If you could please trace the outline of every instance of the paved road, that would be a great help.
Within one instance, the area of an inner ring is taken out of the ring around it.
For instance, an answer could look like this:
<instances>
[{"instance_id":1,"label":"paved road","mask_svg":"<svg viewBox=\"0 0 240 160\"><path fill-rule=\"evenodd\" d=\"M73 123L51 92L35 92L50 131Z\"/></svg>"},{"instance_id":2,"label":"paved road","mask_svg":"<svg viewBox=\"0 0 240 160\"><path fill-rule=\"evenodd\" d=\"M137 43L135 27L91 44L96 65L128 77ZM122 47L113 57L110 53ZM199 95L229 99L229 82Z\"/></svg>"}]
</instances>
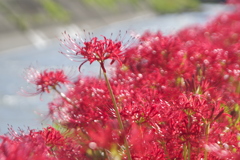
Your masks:
<instances>
[{"instance_id":1,"label":"paved road","mask_svg":"<svg viewBox=\"0 0 240 160\"><path fill-rule=\"evenodd\" d=\"M43 96L41 101L39 96L31 97L23 97L15 93L23 86L26 86L26 82L22 77L23 70L30 65L34 65L38 68L47 68L62 67L68 70L68 66L72 66L72 70L75 70L75 74L79 74L77 70L78 63L69 61L68 59L58 53L59 48L60 50L59 42L55 40L50 40L38 39L36 35L35 45L28 43L28 45L0 52L0 74L1 72L0 83L0 134L7 133L8 124L12 125L15 129L19 127L25 129L28 127L33 128L40 128L44 125L51 123L45 119L43 115L47 114L47 103L49 102L53 95L49 96ZM94 30L95 35L108 35L112 32L116 34L120 28L120 30L132 30L137 33L141 33L147 30L155 31L160 30L166 34L171 34L184 27L193 24L204 25L207 21L215 16L220 12L227 9L226 6L220 5L203 5L203 11L199 12L192 12L177 14L171 14L158 16L154 15L149 15L137 17L124 21L112 23L102 27L96 28ZM99 70L97 63L90 66L85 64L82 69L83 75L96 75ZM78 27L73 26L68 28L70 33L73 32L78 32Z\"/></svg>"}]
</instances>

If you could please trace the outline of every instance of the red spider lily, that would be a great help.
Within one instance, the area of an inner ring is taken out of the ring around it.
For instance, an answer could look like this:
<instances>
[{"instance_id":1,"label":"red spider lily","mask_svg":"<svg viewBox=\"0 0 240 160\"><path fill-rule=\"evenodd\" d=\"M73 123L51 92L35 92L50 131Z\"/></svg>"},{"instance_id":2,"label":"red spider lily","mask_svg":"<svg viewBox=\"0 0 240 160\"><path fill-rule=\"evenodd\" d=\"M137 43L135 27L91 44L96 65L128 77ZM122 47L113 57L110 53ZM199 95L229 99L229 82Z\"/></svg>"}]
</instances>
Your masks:
<instances>
[{"instance_id":1,"label":"red spider lily","mask_svg":"<svg viewBox=\"0 0 240 160\"><path fill-rule=\"evenodd\" d=\"M234 159L238 160L235 158L237 158L237 154L235 152L235 154L228 150L227 144L221 145L222 146L218 145L220 144L215 143L211 144L205 145L205 149L211 153L211 155L213 155L222 159Z\"/></svg>"},{"instance_id":2,"label":"red spider lily","mask_svg":"<svg viewBox=\"0 0 240 160\"><path fill-rule=\"evenodd\" d=\"M36 91L32 93L28 93L27 91L23 90L24 95L35 95L40 94L46 92L46 93L50 93L50 89L56 88L57 86L61 88L61 84L71 83L70 82L64 72L64 71L59 69L55 70L49 70L39 71L34 68L31 67L26 70L24 78L28 81L27 82L33 85L35 85L36 89Z\"/></svg>"},{"instance_id":3,"label":"red spider lily","mask_svg":"<svg viewBox=\"0 0 240 160\"><path fill-rule=\"evenodd\" d=\"M125 50L129 44L128 45L129 41L126 43L123 42L123 40L116 39L116 40L109 39L102 35L103 39L99 39L96 37L90 38L90 40L82 40L80 39L81 42L77 42L77 40L76 39L72 39L65 31L62 35L66 38L63 40L61 40L62 44L64 45L68 52L64 51L59 52L65 55L70 59L72 60L79 61L77 60L83 61L79 67L79 71L80 69L84 63L88 62L93 63L94 61L98 61L103 71L106 72L106 70L104 64L105 60L111 59L111 65L112 63L113 65L114 61L118 61L120 65L122 64L121 59L123 57Z\"/></svg>"},{"instance_id":4,"label":"red spider lily","mask_svg":"<svg viewBox=\"0 0 240 160\"><path fill-rule=\"evenodd\" d=\"M97 147L97 148L102 149L106 149L110 150L112 146L112 145L116 144L121 145L123 144L123 140L119 134L118 126L117 121L111 120L110 120L103 126L98 123L93 123L86 129L90 138L90 142L95 142Z\"/></svg>"},{"instance_id":5,"label":"red spider lily","mask_svg":"<svg viewBox=\"0 0 240 160\"><path fill-rule=\"evenodd\" d=\"M48 156L48 152L46 148L41 142L42 141L36 141L32 142L29 138L29 140L25 139L21 141L15 141L10 139L6 137L2 137L1 139L0 150L0 159L3 160L29 160L33 159L42 160L44 159L49 160L55 160L55 158L50 156Z\"/></svg>"},{"instance_id":6,"label":"red spider lily","mask_svg":"<svg viewBox=\"0 0 240 160\"><path fill-rule=\"evenodd\" d=\"M63 134L62 136L61 133L54 128L52 127L46 127L48 128L44 128L42 131L34 132L32 133L35 134L39 134L43 136L45 141L46 145L48 145L52 147L56 146L60 146L64 145L65 138L64 140Z\"/></svg>"},{"instance_id":7,"label":"red spider lily","mask_svg":"<svg viewBox=\"0 0 240 160\"><path fill-rule=\"evenodd\" d=\"M11 130L12 134L8 137L9 136L1 136L0 151L0 159L5 160L24 160L24 159L28 160L33 159L37 159L41 160L44 159L51 160L55 159L54 157L50 156L49 157L49 152L48 148L45 144L44 139L44 137L39 134L38 135L36 131L34 134L33 130L30 130L29 134L21 134L13 133L13 130Z\"/></svg>"},{"instance_id":8,"label":"red spider lily","mask_svg":"<svg viewBox=\"0 0 240 160\"><path fill-rule=\"evenodd\" d=\"M134 159L151 160L151 159L158 160L164 159L164 154L159 143L159 142L156 141L155 136L156 136L154 130L155 129L151 129L143 125L132 124L128 134L129 138L129 142L131 145L131 152Z\"/></svg>"},{"instance_id":9,"label":"red spider lily","mask_svg":"<svg viewBox=\"0 0 240 160\"><path fill-rule=\"evenodd\" d=\"M61 42L68 51L62 53L72 59L82 60L81 66L88 61L92 63L97 60L105 73L104 62L108 59L121 63L121 57L126 57L121 67L116 67L110 82L123 123L124 132L120 132L116 121L116 117L107 88L102 79L83 77L79 77L66 92L65 97L61 96L49 103L49 113L59 125L56 127L63 127L66 132L62 133L51 127L46 128L41 131L31 131L25 136L13 135L13 140L2 136L0 155L11 157L15 151L21 155L23 151L19 146L25 143L32 147L32 151L25 147L26 155L31 157L31 153L38 156L41 151L44 156L61 159L126 159L126 153L124 149L124 135L129 143L132 159L206 159L210 160L223 159L239 159L240 147L239 143L240 91L240 35L240 15L238 10L234 12L221 15L204 27L189 27L172 36L165 36L159 32L155 33L146 32L141 38L142 44L125 51L122 41L107 39L104 35L102 40L95 37L88 40L82 40L80 44L64 32L65 40ZM51 77L58 72L45 70L41 73L29 70L30 75L26 76L30 83L38 86L37 93L49 92L51 88L70 82L63 78L55 78L57 83L49 83ZM39 147L34 149L34 145Z\"/></svg>"},{"instance_id":10,"label":"red spider lily","mask_svg":"<svg viewBox=\"0 0 240 160\"><path fill-rule=\"evenodd\" d=\"M75 105L71 105L64 100L57 98L53 102L49 104L50 116L55 117L59 120L65 125L71 128L88 126L90 122L95 120L99 122L104 123L105 119L108 119L108 117L113 117L111 112L112 106L110 105L111 100L107 92L107 89L104 81L93 78L86 77L84 78L80 77L74 84L75 87L69 90L66 96L71 98L71 100Z\"/></svg>"},{"instance_id":11,"label":"red spider lily","mask_svg":"<svg viewBox=\"0 0 240 160\"><path fill-rule=\"evenodd\" d=\"M227 3L232 4L240 4L240 1L238 0L227 0Z\"/></svg>"},{"instance_id":12,"label":"red spider lily","mask_svg":"<svg viewBox=\"0 0 240 160\"><path fill-rule=\"evenodd\" d=\"M81 145L76 144L76 137L74 140L70 137L65 136L58 131L52 127L47 127L41 131L29 130L29 133L25 133L21 130L20 133L16 133L11 128L9 136L0 136L0 160L29 160L33 159L40 160L56 160L60 159L62 160L77 159L77 158L86 160L88 159L83 153Z\"/></svg>"}]
</instances>

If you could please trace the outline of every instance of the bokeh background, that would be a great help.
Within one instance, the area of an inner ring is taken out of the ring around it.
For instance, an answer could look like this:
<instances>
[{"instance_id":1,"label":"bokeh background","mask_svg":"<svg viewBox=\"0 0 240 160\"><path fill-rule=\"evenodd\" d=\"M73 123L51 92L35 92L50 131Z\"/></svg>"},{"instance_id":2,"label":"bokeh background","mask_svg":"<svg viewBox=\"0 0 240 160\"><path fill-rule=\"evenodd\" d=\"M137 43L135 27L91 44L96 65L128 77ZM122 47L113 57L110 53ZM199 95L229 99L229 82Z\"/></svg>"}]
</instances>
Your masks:
<instances>
[{"instance_id":1,"label":"bokeh background","mask_svg":"<svg viewBox=\"0 0 240 160\"><path fill-rule=\"evenodd\" d=\"M180 13L188 11L197 11L201 10L201 3L224 3L224 0L67 0L69 1L63 0L0 0L0 32L1 40L5 38L5 43L1 41L0 50L4 50L29 44L29 40L32 43L41 39L56 38L56 34L60 33L59 28L68 26L72 24L80 28L92 29L112 23L128 19L139 16L156 15L171 13ZM13 42L9 44L9 40Z\"/></svg>"},{"instance_id":2,"label":"bokeh background","mask_svg":"<svg viewBox=\"0 0 240 160\"><path fill-rule=\"evenodd\" d=\"M118 35L119 30L133 32L137 34L141 34L148 29L153 32L160 31L164 34L173 34L180 29L190 25L203 25L220 13L224 11L230 11L234 9L233 6L225 5L224 0L67 0L0 0L0 134L7 133L9 125L16 129L19 127L25 130L29 127L38 129L52 122L46 117L48 109L47 104L55 95L47 95L31 97L25 97L17 94L21 87L26 87L27 85L23 76L24 69L31 65L38 69L51 68L63 68L67 70L76 70L75 74L81 74L77 72L78 64L70 61L62 55L57 52L60 50L58 39L62 37L60 33L66 30L70 35L78 34L83 35L83 29L92 32L93 30L95 36L112 34ZM82 75L97 75L100 67L96 64L90 65L84 65L82 69Z\"/></svg>"}]
</instances>

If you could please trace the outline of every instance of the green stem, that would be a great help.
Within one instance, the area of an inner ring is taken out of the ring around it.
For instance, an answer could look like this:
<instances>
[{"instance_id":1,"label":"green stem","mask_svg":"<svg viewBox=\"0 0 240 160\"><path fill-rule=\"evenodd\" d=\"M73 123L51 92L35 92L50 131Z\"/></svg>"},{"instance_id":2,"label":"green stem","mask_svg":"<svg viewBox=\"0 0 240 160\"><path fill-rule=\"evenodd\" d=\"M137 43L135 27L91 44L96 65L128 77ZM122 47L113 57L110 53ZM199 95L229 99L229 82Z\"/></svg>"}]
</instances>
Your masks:
<instances>
[{"instance_id":1,"label":"green stem","mask_svg":"<svg viewBox=\"0 0 240 160\"><path fill-rule=\"evenodd\" d=\"M207 127L205 129L206 143L208 143L209 133L210 125L208 122L205 127ZM205 148L204 155L204 160L207 160L208 158L208 153L206 149Z\"/></svg>"},{"instance_id":2,"label":"green stem","mask_svg":"<svg viewBox=\"0 0 240 160\"><path fill-rule=\"evenodd\" d=\"M171 160L171 159L168 153L166 146L166 142L163 142L159 141L159 143L163 146L164 152L165 155L167 160Z\"/></svg>"},{"instance_id":3,"label":"green stem","mask_svg":"<svg viewBox=\"0 0 240 160\"><path fill-rule=\"evenodd\" d=\"M184 160L187 160L187 148L185 142L183 145L183 154Z\"/></svg>"},{"instance_id":4,"label":"green stem","mask_svg":"<svg viewBox=\"0 0 240 160\"><path fill-rule=\"evenodd\" d=\"M106 74L106 72L103 72L104 77L109 91L110 93L110 94L113 104L116 116L117 116L117 118L120 130L123 132L124 130L124 128L122 120L119 112L117 106L116 100L112 90L112 88ZM126 140L126 136L124 136L124 144L126 149L126 153L128 158L128 160L132 160L130 151L127 139Z\"/></svg>"},{"instance_id":5,"label":"green stem","mask_svg":"<svg viewBox=\"0 0 240 160\"><path fill-rule=\"evenodd\" d=\"M99 79L103 78L102 77L102 69L100 67L99 74Z\"/></svg>"},{"instance_id":6,"label":"green stem","mask_svg":"<svg viewBox=\"0 0 240 160\"><path fill-rule=\"evenodd\" d=\"M188 150L188 160L192 159L191 158L191 145L189 141L188 142L187 146Z\"/></svg>"},{"instance_id":7,"label":"green stem","mask_svg":"<svg viewBox=\"0 0 240 160\"><path fill-rule=\"evenodd\" d=\"M58 93L56 94L59 94L65 101L71 105L76 108L76 105L72 102L70 98L67 97L64 93L60 92L57 88L53 86L52 89ZM90 138L85 130L81 127L79 127L81 131L82 136L83 136L89 140Z\"/></svg>"},{"instance_id":8,"label":"green stem","mask_svg":"<svg viewBox=\"0 0 240 160\"><path fill-rule=\"evenodd\" d=\"M75 107L77 106L70 100L72 99L70 99L63 93L59 91L56 87L52 86L52 89L58 93L65 101Z\"/></svg>"},{"instance_id":9,"label":"green stem","mask_svg":"<svg viewBox=\"0 0 240 160\"><path fill-rule=\"evenodd\" d=\"M187 142L188 156L188 160L192 159L191 158L191 145L189 140L189 138ZM188 132L190 130L191 124L191 117L192 116L188 115Z\"/></svg>"}]
</instances>

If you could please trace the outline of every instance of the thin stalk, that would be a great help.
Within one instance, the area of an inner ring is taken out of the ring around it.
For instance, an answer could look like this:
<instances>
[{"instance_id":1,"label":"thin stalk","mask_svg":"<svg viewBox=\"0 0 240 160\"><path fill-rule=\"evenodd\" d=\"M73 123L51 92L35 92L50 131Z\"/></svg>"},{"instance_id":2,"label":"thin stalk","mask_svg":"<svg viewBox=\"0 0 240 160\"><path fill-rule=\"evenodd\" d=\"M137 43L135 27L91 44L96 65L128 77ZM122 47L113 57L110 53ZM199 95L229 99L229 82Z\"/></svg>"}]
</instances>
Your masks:
<instances>
[{"instance_id":1,"label":"thin stalk","mask_svg":"<svg viewBox=\"0 0 240 160\"><path fill-rule=\"evenodd\" d=\"M57 88L53 86L52 89L58 93L65 101L75 107L77 106L64 94L65 93L60 92Z\"/></svg>"},{"instance_id":2,"label":"thin stalk","mask_svg":"<svg viewBox=\"0 0 240 160\"><path fill-rule=\"evenodd\" d=\"M184 160L191 160L191 145L188 139L187 143L184 143L183 146L183 154Z\"/></svg>"},{"instance_id":3,"label":"thin stalk","mask_svg":"<svg viewBox=\"0 0 240 160\"><path fill-rule=\"evenodd\" d=\"M184 160L187 160L187 148L185 142L183 145L183 154Z\"/></svg>"},{"instance_id":4,"label":"thin stalk","mask_svg":"<svg viewBox=\"0 0 240 160\"><path fill-rule=\"evenodd\" d=\"M67 97L64 93L60 92L57 88L53 86L52 89L58 93L56 94L58 94L68 103L74 107L76 107L76 105L72 102L70 98ZM90 138L86 132L81 126L80 128L81 132L83 136L85 136L89 141Z\"/></svg>"},{"instance_id":5,"label":"thin stalk","mask_svg":"<svg viewBox=\"0 0 240 160\"><path fill-rule=\"evenodd\" d=\"M163 146L164 152L164 153L166 156L167 160L171 160L166 147L166 142L161 142L159 143Z\"/></svg>"},{"instance_id":6,"label":"thin stalk","mask_svg":"<svg viewBox=\"0 0 240 160\"><path fill-rule=\"evenodd\" d=\"M99 74L99 79L103 78L102 77L102 69L100 67Z\"/></svg>"},{"instance_id":7,"label":"thin stalk","mask_svg":"<svg viewBox=\"0 0 240 160\"><path fill-rule=\"evenodd\" d=\"M188 151L188 160L192 159L191 158L191 145L189 141L188 141L187 145Z\"/></svg>"},{"instance_id":8,"label":"thin stalk","mask_svg":"<svg viewBox=\"0 0 240 160\"><path fill-rule=\"evenodd\" d=\"M208 143L209 133L210 125L208 122L205 127L207 127L205 129L206 143ZM204 160L207 160L208 158L208 153L206 149L205 148L204 155Z\"/></svg>"},{"instance_id":9,"label":"thin stalk","mask_svg":"<svg viewBox=\"0 0 240 160\"><path fill-rule=\"evenodd\" d=\"M112 90L112 88L106 74L106 72L103 72L104 77L109 91L110 93L110 94L113 104L116 116L117 116L117 118L120 130L123 131L124 131L124 128L122 120L119 112L117 106L116 100ZM126 136L124 136L124 144L126 149L126 153L128 158L128 160L132 160L130 151L128 142L126 138Z\"/></svg>"},{"instance_id":10,"label":"thin stalk","mask_svg":"<svg viewBox=\"0 0 240 160\"><path fill-rule=\"evenodd\" d=\"M191 158L191 145L189 140L188 138L187 145L188 153L187 151L188 154L188 160L192 159ZM192 116L188 115L188 132L190 130L191 124L191 117Z\"/></svg>"}]
</instances>

